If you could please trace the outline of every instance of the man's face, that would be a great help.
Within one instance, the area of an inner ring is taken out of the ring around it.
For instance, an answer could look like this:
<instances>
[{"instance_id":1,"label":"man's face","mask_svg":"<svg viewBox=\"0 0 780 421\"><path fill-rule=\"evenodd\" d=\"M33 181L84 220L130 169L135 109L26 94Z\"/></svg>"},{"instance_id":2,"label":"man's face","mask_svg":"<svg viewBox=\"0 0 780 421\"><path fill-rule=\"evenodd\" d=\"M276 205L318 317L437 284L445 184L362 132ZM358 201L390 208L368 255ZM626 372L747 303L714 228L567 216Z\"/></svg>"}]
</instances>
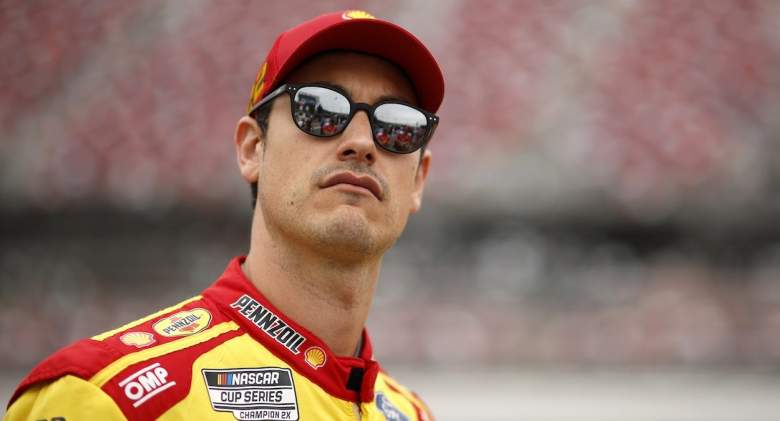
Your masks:
<instances>
[{"instance_id":1,"label":"man's face","mask_svg":"<svg viewBox=\"0 0 780 421\"><path fill-rule=\"evenodd\" d=\"M256 176L258 184L258 201L256 212L261 212L266 228L272 237L280 236L304 249L338 259L352 259L371 256L378 257L394 243L404 229L408 216L419 209L425 180L430 162L430 152L420 159L420 152L402 155L385 151L374 144L366 112L358 112L341 134L326 139L308 135L295 126L291 116L289 95L282 95L273 102L266 137L253 147L256 154L256 171L246 169L242 163L242 174L250 181ZM389 97L415 104L414 92L405 76L393 65L381 59L361 54L340 52L321 55L296 69L286 80L290 83L322 83L342 88L354 101L372 104ZM373 186L365 188L358 185L366 183Z\"/></svg>"}]
</instances>

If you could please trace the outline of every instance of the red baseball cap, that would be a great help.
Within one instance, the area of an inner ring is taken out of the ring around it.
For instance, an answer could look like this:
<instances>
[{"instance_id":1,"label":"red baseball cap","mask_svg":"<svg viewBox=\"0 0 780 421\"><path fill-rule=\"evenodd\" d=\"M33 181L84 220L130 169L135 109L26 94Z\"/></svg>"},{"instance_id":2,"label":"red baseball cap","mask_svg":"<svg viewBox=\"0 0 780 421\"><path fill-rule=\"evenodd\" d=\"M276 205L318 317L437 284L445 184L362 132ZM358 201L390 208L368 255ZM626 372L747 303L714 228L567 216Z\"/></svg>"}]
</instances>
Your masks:
<instances>
[{"instance_id":1,"label":"red baseball cap","mask_svg":"<svg viewBox=\"0 0 780 421\"><path fill-rule=\"evenodd\" d=\"M277 38L258 72L250 97L248 112L270 92L281 84L286 75L311 56L328 50L347 50L367 53L381 57L401 67L410 79L417 95L421 108L433 113L437 111L443 99L444 91L444 79L437 61L421 41L408 31L393 23L378 19L366 12L357 10L350 10L322 15L303 23L284 32Z\"/></svg>"}]
</instances>

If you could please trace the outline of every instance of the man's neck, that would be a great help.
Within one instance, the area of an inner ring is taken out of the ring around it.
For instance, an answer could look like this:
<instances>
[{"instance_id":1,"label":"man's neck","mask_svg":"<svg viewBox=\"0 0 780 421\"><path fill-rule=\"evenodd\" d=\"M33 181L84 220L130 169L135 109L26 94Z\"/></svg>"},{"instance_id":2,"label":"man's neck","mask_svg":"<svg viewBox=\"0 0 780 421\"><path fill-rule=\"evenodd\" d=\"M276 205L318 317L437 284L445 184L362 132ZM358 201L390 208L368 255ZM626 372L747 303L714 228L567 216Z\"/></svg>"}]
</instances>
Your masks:
<instances>
[{"instance_id":1,"label":"man's neck","mask_svg":"<svg viewBox=\"0 0 780 421\"><path fill-rule=\"evenodd\" d=\"M360 343L361 335L370 308L381 260L355 262L347 264L310 252L301 251L277 242L272 245L265 242L266 238L254 238L247 258L242 267L246 276L270 302L295 321L315 334L328 345L335 354L343 356L353 356Z\"/></svg>"}]
</instances>

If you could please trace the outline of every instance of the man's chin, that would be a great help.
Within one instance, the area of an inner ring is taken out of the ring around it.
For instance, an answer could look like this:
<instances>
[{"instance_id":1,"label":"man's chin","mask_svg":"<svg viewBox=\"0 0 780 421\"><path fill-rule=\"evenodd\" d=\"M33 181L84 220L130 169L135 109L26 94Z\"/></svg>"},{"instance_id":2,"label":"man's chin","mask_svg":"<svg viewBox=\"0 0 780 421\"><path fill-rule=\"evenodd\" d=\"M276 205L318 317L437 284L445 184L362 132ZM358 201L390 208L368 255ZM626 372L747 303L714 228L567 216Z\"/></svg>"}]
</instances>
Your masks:
<instances>
[{"instance_id":1,"label":"man's chin","mask_svg":"<svg viewBox=\"0 0 780 421\"><path fill-rule=\"evenodd\" d=\"M372 237L371 223L364 209L348 205L343 205L334 210L329 217L321 222L325 225L324 230L328 232L330 236L335 237L344 236L353 239L368 237Z\"/></svg>"},{"instance_id":2,"label":"man's chin","mask_svg":"<svg viewBox=\"0 0 780 421\"><path fill-rule=\"evenodd\" d=\"M319 240L323 249L330 249L335 252L365 257L383 252L385 248L378 237L377 230L373 229L372 224L362 209L346 206L342 206L331 214L329 218L318 221Z\"/></svg>"}]
</instances>

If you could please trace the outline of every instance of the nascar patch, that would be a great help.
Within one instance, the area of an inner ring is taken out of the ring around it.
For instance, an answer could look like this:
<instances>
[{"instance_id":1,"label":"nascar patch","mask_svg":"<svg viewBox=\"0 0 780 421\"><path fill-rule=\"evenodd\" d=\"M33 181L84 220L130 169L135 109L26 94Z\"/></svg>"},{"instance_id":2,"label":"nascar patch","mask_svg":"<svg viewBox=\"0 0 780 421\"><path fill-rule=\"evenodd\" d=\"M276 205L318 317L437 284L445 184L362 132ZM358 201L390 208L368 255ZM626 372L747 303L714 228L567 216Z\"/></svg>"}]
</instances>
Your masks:
<instances>
[{"instance_id":1,"label":"nascar patch","mask_svg":"<svg viewBox=\"0 0 780 421\"><path fill-rule=\"evenodd\" d=\"M203 369L202 372L208 391L213 410L220 412L231 412L237 420L265 420L269 421L298 420L299 418L296 394L290 368L265 367L267 368L237 369Z\"/></svg>"}]
</instances>

